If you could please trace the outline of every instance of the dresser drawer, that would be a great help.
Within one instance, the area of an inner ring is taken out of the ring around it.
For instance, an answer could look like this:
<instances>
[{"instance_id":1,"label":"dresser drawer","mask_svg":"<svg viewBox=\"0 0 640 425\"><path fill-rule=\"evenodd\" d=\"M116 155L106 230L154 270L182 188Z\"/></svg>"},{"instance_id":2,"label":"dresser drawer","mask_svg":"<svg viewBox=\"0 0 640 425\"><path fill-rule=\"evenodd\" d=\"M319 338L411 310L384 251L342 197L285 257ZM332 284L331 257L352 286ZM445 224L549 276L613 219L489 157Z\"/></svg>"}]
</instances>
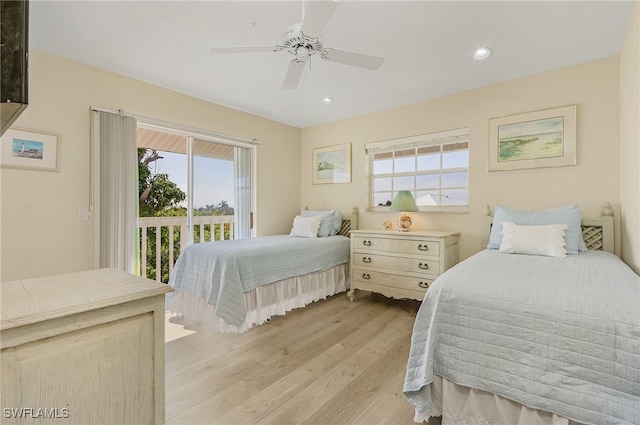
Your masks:
<instances>
[{"instance_id":1,"label":"dresser drawer","mask_svg":"<svg viewBox=\"0 0 640 425\"><path fill-rule=\"evenodd\" d=\"M356 230L351 230L351 246L350 289L347 294L353 302L356 289L374 292L398 299L404 298L422 300L431 284L438 276L457 263L459 232L435 231L392 232L384 230Z\"/></svg>"},{"instance_id":2,"label":"dresser drawer","mask_svg":"<svg viewBox=\"0 0 640 425\"><path fill-rule=\"evenodd\" d=\"M433 256L440 256L440 241L430 241L402 238L404 239L382 238L375 238L363 236L354 236L353 241L353 247L354 251L360 251L364 250L368 251L391 252L397 254L419 254Z\"/></svg>"},{"instance_id":3,"label":"dresser drawer","mask_svg":"<svg viewBox=\"0 0 640 425\"><path fill-rule=\"evenodd\" d=\"M352 267L357 268L373 268L391 270L402 273L407 272L417 274L423 274L436 276L440 274L440 262L436 260L411 258L407 257L393 256L365 253L353 252Z\"/></svg>"},{"instance_id":4,"label":"dresser drawer","mask_svg":"<svg viewBox=\"0 0 640 425\"><path fill-rule=\"evenodd\" d=\"M353 280L356 282L360 282L379 285L396 288L418 291L426 293L427 288L432 284L433 279L414 277L389 273L380 272L367 269L354 268L353 273Z\"/></svg>"}]
</instances>

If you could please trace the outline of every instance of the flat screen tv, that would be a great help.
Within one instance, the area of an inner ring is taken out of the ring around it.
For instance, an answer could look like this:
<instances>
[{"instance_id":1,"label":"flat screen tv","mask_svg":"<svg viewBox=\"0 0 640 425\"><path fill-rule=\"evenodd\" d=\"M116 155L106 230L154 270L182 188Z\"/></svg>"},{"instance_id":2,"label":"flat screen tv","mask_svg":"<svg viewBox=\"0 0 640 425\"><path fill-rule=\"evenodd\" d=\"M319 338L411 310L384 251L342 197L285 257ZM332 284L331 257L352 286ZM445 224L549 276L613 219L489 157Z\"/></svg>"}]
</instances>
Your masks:
<instances>
[{"instance_id":1,"label":"flat screen tv","mask_svg":"<svg viewBox=\"0 0 640 425\"><path fill-rule=\"evenodd\" d=\"M11 1L0 1L1 8L0 13L0 43L1 47L0 58L1 63L0 74L0 107L1 135L6 131L28 105L28 13L29 5L28 0Z\"/></svg>"}]
</instances>

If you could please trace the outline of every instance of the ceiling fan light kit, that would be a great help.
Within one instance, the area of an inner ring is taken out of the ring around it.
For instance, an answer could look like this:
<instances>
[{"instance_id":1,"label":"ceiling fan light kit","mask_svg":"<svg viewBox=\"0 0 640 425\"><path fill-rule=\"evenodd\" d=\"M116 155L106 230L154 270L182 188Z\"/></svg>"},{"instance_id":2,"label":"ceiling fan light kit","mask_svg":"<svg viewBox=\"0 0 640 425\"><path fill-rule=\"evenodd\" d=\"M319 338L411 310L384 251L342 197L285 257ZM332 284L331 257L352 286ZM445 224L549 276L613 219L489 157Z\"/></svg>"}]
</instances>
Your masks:
<instances>
[{"instance_id":1,"label":"ceiling fan light kit","mask_svg":"<svg viewBox=\"0 0 640 425\"><path fill-rule=\"evenodd\" d=\"M214 53L246 53L271 51L275 52L286 51L294 56L288 67L283 84L284 89L296 89L299 83L305 64L311 56L316 54L325 60L373 70L378 69L384 62L384 58L348 51L324 47L320 35L314 37L306 34L321 34L332 15L337 5L334 0L325 0L323 1L308 1L305 6L303 1L303 19L301 23L291 25L287 28L281 43L273 46L223 47L215 47L210 50Z\"/></svg>"},{"instance_id":2,"label":"ceiling fan light kit","mask_svg":"<svg viewBox=\"0 0 640 425\"><path fill-rule=\"evenodd\" d=\"M305 60L312 54L322 51L322 41L320 37L310 37L301 32L301 28L302 24L295 24L288 27L284 37L282 45L275 45L275 51L285 50L298 58L298 60L302 50L302 55L306 54Z\"/></svg>"}]
</instances>

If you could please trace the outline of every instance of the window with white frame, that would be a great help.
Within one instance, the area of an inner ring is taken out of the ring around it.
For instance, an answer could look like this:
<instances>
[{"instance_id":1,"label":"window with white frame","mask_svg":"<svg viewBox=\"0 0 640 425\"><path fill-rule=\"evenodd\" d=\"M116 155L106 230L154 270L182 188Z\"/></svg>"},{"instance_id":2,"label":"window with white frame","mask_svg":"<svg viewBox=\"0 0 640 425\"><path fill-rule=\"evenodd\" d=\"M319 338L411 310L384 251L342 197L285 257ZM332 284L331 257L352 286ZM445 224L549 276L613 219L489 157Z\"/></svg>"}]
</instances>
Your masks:
<instances>
[{"instance_id":1,"label":"window with white frame","mask_svg":"<svg viewBox=\"0 0 640 425\"><path fill-rule=\"evenodd\" d=\"M469 195L468 173L469 157L469 129L461 129L366 144L369 170L369 209L373 211L384 211L388 209L396 193L401 190L411 190L420 211L467 211Z\"/></svg>"}]
</instances>

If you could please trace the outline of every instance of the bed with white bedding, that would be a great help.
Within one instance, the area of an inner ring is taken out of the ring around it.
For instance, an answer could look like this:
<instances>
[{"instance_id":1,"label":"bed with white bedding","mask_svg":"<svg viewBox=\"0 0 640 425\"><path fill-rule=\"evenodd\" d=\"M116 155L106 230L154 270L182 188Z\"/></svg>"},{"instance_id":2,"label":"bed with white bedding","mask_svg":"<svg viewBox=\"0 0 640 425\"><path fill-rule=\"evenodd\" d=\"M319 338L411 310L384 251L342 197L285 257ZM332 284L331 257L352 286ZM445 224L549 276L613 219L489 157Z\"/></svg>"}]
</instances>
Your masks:
<instances>
[{"instance_id":1,"label":"bed with white bedding","mask_svg":"<svg viewBox=\"0 0 640 425\"><path fill-rule=\"evenodd\" d=\"M293 309L347 290L349 272L349 231L357 226L357 210L348 217L335 210L323 211L305 211L295 219L291 234L194 244L186 248L179 257L169 281L174 290L167 298L167 309L184 317L184 323L205 322L218 324L222 331L242 332L255 325L262 324L274 315L281 315Z\"/></svg>"},{"instance_id":2,"label":"bed with white bedding","mask_svg":"<svg viewBox=\"0 0 640 425\"><path fill-rule=\"evenodd\" d=\"M610 235L600 232L600 220L585 220L579 230L575 229L575 211L563 210L557 220L558 210L525 216L497 210L487 249L467 259L440 276L429 289L416 317L404 388L405 394L416 410L415 422L427 421L431 416L442 416L442 424L640 424L640 278L614 254L603 249L613 250ZM558 244L549 243L534 255L520 252L540 248L527 246L536 236L521 240L505 227L497 230L496 219L510 223L525 217L515 230L545 232L551 224L565 223L563 238L567 254L554 252ZM607 227L612 228L612 217L602 217ZM585 234L588 244L574 238Z\"/></svg>"}]
</instances>

